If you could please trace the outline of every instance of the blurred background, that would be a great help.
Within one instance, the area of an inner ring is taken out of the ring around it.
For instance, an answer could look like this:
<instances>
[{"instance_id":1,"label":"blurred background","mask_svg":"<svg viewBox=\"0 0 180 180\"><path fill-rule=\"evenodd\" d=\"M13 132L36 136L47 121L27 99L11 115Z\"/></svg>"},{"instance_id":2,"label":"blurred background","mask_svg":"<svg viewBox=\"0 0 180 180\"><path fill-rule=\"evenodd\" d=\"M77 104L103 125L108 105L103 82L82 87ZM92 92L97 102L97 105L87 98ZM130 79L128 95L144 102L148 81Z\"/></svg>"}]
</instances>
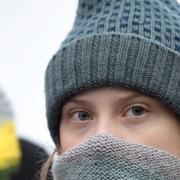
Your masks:
<instances>
[{"instance_id":1,"label":"blurred background","mask_svg":"<svg viewBox=\"0 0 180 180\"><path fill-rule=\"evenodd\" d=\"M71 28L75 15L77 4L77 0L5 0L0 0L0 86L6 95L11 104L14 115L14 120L16 123L17 132L18 136L25 138L41 145L49 151L53 150L54 146L49 136L46 123L44 90L44 73L49 60L59 47L61 42L64 38Z\"/></svg>"},{"instance_id":2,"label":"blurred background","mask_svg":"<svg viewBox=\"0 0 180 180\"><path fill-rule=\"evenodd\" d=\"M44 73L49 60L59 47L62 41L71 28L75 14L78 0L5 0L7 1L0 0L0 86L6 94L12 106L14 114L14 119L16 123L17 132L18 136L25 138L41 145L50 152L53 150L54 146L49 136L46 124L44 88Z\"/></svg>"}]
</instances>

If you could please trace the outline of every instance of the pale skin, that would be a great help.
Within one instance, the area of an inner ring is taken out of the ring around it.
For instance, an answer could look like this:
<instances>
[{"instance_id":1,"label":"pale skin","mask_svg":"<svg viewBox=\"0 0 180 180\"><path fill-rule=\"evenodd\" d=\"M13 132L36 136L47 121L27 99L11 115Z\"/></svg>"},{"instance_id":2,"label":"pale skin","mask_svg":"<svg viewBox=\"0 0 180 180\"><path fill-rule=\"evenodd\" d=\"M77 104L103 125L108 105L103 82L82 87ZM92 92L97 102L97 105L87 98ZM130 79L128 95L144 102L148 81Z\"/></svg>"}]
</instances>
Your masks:
<instances>
[{"instance_id":1,"label":"pale skin","mask_svg":"<svg viewBox=\"0 0 180 180\"><path fill-rule=\"evenodd\" d=\"M180 158L180 120L177 119L176 115L163 104L154 98L150 97L128 89L120 88L98 88L82 93L73 97L63 106L60 126L59 130L60 140L60 153L64 152L78 144L82 143L88 140L89 138L97 133L105 133L113 135L120 139L124 139L135 143L142 144L157 148L168 152Z\"/></svg>"}]
</instances>

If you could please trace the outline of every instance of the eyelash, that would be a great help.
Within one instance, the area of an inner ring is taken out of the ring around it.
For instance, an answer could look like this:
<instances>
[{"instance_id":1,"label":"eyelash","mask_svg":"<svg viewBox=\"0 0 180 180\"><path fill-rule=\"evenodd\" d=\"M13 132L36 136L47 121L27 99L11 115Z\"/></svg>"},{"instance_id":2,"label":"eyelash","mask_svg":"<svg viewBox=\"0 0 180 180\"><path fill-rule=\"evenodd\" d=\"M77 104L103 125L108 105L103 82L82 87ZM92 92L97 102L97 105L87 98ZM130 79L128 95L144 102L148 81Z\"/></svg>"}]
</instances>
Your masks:
<instances>
[{"instance_id":1,"label":"eyelash","mask_svg":"<svg viewBox=\"0 0 180 180\"><path fill-rule=\"evenodd\" d=\"M142 105L137 104L135 105L134 105L125 109L124 112L123 114L122 112L123 116L124 116L128 118L135 118L145 115L143 114L149 112L148 111L147 108ZM76 119L72 117L74 116L78 113L83 112L88 113L85 115L88 115L92 120L93 118L93 117L89 111L85 109L75 109L77 110L72 111L74 110L71 110L70 115L72 119ZM144 113L141 115L136 115L138 116L134 115L129 115L129 116L125 114L129 113L127 112L133 109L131 108L138 108L136 107L141 108L142 108L143 112ZM82 122L87 120L77 120L81 122Z\"/></svg>"},{"instance_id":2,"label":"eyelash","mask_svg":"<svg viewBox=\"0 0 180 180\"><path fill-rule=\"evenodd\" d=\"M143 105L137 104L133 105L132 106L125 109L125 113L123 113L123 115L127 114L129 110L132 110L132 108L138 108L136 107L141 108L143 109L143 113L142 115L132 116L134 117L138 117L144 115L144 113L147 113L148 112L148 108Z\"/></svg>"},{"instance_id":3,"label":"eyelash","mask_svg":"<svg viewBox=\"0 0 180 180\"><path fill-rule=\"evenodd\" d=\"M87 113L91 118L94 117L90 114L93 114L88 111L89 110L83 109L77 109L75 110L71 110L70 113L70 117L73 118L73 117L76 113L83 112Z\"/></svg>"}]
</instances>

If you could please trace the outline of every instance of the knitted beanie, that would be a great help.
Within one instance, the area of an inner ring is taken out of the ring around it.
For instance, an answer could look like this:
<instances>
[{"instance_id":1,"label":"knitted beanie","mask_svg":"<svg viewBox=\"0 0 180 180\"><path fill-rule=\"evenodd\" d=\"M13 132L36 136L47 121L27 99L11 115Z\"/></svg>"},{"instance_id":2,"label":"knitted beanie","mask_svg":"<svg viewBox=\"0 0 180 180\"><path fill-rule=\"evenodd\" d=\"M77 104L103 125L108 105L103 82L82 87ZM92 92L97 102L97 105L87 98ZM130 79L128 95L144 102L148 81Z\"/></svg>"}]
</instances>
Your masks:
<instances>
[{"instance_id":1,"label":"knitted beanie","mask_svg":"<svg viewBox=\"0 0 180 180\"><path fill-rule=\"evenodd\" d=\"M158 99L172 109L175 113L180 114L180 5L174 0L79 0L76 18L72 29L62 44L60 48L50 61L46 71L45 82L46 104L46 109L49 129L54 142L58 142L58 132L62 106L68 97L86 90L101 86L127 87Z\"/></svg>"},{"instance_id":2,"label":"knitted beanie","mask_svg":"<svg viewBox=\"0 0 180 180\"><path fill-rule=\"evenodd\" d=\"M11 108L10 104L2 91L0 87L0 122L4 121L2 120L7 120L8 118L8 120L12 119L13 114Z\"/></svg>"}]
</instances>

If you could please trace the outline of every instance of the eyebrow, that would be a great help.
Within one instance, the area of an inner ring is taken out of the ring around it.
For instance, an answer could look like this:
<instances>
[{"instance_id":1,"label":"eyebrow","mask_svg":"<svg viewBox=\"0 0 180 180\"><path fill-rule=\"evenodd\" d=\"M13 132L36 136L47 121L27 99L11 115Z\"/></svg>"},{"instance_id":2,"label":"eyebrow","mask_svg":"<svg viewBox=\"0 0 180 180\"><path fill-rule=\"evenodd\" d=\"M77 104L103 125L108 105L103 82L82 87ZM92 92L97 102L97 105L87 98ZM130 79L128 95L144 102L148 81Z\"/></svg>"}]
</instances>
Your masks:
<instances>
[{"instance_id":1,"label":"eyebrow","mask_svg":"<svg viewBox=\"0 0 180 180\"><path fill-rule=\"evenodd\" d=\"M65 105L67 105L71 103L79 105L82 105L89 106L93 104L92 102L88 100L80 99L73 98L69 100Z\"/></svg>"},{"instance_id":2,"label":"eyebrow","mask_svg":"<svg viewBox=\"0 0 180 180\"><path fill-rule=\"evenodd\" d=\"M120 97L116 100L119 102L128 101L135 98L140 98L138 97L143 98L147 98L149 97L141 94L130 94L132 95L122 96L124 97Z\"/></svg>"},{"instance_id":3,"label":"eyebrow","mask_svg":"<svg viewBox=\"0 0 180 180\"><path fill-rule=\"evenodd\" d=\"M128 95L117 98L115 104L118 104L129 101L132 99L142 97L140 98L145 98L150 100L150 97L146 96L147 95L137 94L131 94L129 95ZM86 105L86 106L94 104L90 101L92 100L79 99L75 97L71 99L67 102L67 104L72 103L79 105Z\"/></svg>"}]
</instances>

